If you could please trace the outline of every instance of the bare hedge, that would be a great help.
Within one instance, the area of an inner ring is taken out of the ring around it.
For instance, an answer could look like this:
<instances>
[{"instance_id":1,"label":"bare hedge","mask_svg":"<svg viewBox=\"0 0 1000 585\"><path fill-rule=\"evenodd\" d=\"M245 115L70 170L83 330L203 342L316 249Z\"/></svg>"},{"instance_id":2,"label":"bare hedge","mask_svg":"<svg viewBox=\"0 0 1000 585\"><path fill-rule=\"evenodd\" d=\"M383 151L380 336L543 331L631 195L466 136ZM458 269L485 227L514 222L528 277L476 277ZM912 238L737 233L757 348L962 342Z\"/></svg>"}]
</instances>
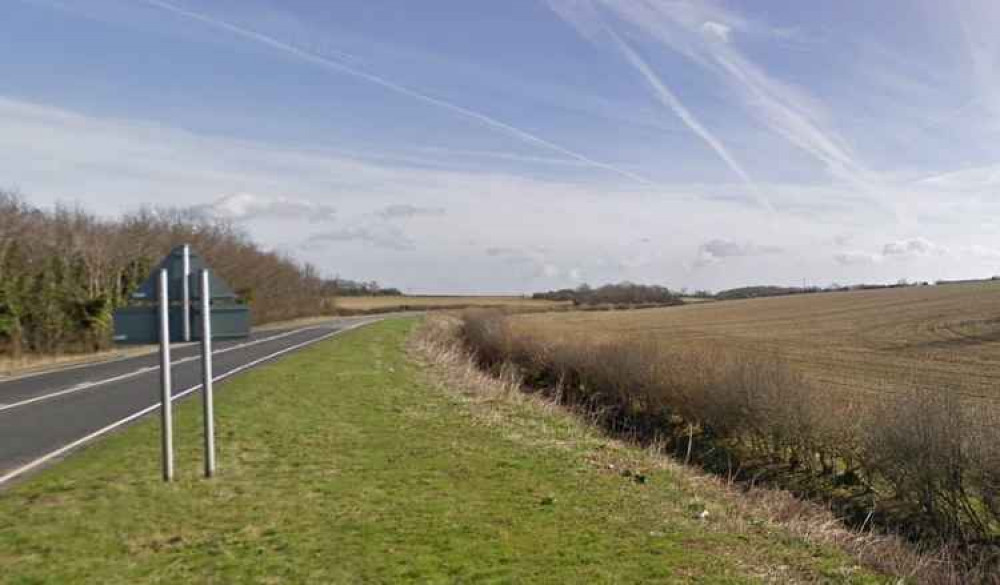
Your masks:
<instances>
[{"instance_id":1,"label":"bare hedge","mask_svg":"<svg viewBox=\"0 0 1000 585\"><path fill-rule=\"evenodd\" d=\"M919 390L900 394L874 395L814 387L776 356L739 354L708 345L676 349L639 336L608 341L554 337L539 330L514 335L503 313L488 311L465 313L461 336L482 367L495 370L513 364L531 387L556 394L565 402L586 407L610 427L642 439L664 440L681 457L696 460L710 469L747 479L768 479L795 490L831 500L848 517L865 526L875 522L916 539L960 548L978 561L996 562L1000 538L1000 413L994 401Z\"/></svg>"}]
</instances>

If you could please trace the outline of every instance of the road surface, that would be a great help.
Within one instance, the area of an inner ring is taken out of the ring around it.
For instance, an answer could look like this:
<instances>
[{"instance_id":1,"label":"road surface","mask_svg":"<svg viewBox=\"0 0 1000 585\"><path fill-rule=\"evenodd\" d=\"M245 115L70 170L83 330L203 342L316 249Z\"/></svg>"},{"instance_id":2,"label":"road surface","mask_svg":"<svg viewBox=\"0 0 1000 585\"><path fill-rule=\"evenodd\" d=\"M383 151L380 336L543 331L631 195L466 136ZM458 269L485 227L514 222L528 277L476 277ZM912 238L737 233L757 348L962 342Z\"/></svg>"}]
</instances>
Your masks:
<instances>
[{"instance_id":1,"label":"road surface","mask_svg":"<svg viewBox=\"0 0 1000 585\"><path fill-rule=\"evenodd\" d=\"M159 353L26 376L0 382L0 487L65 455L74 449L133 421L158 411L160 402L159 373ZM216 342L213 352L214 379L220 381L243 371L332 336L338 332L374 321L381 317L361 317L332 320L328 323L293 329L256 332L247 340ZM200 346L195 343L174 347L172 353L173 397L178 400L199 390L201 382Z\"/></svg>"}]
</instances>

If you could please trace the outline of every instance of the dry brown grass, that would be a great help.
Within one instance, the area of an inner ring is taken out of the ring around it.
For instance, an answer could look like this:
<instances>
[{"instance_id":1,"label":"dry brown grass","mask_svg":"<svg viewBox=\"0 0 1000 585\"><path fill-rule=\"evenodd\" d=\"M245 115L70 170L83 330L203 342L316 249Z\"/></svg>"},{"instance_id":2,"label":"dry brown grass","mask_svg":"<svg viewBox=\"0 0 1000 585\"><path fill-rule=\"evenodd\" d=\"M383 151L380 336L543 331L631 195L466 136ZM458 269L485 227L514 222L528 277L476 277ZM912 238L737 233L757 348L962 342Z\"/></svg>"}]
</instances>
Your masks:
<instances>
[{"instance_id":1,"label":"dry brown grass","mask_svg":"<svg viewBox=\"0 0 1000 585\"><path fill-rule=\"evenodd\" d=\"M1000 366L992 328L1000 286L964 285L934 288L802 296L635 312L514 315L484 312L466 314L462 334L482 366L493 369L514 363L528 384L569 403L589 408L611 430L666 443L675 453L725 475L753 483L761 479L832 501L843 516L866 526L874 524L957 550L978 569L1000 560L1000 402L983 371Z\"/></svg>"},{"instance_id":2,"label":"dry brown grass","mask_svg":"<svg viewBox=\"0 0 1000 585\"><path fill-rule=\"evenodd\" d=\"M148 354L157 351L158 346L148 345L142 345L81 355L39 355L29 354L18 357L0 356L0 381L10 378L58 369L99 362L110 361Z\"/></svg>"},{"instance_id":3,"label":"dry brown grass","mask_svg":"<svg viewBox=\"0 0 1000 585\"><path fill-rule=\"evenodd\" d=\"M798 372L823 388L844 388L853 391L885 392L925 388L1000 399L1000 282L803 295L699 304L638 312L540 314L519 316L511 322L517 332L543 332L547 337L586 338L647 337L668 345L685 346L697 342L709 342L712 346L755 353L778 354Z\"/></svg>"},{"instance_id":4,"label":"dry brown grass","mask_svg":"<svg viewBox=\"0 0 1000 585\"><path fill-rule=\"evenodd\" d=\"M379 311L482 307L524 309L545 309L569 305L569 303L530 299L516 296L443 296L379 296L337 297L336 304L338 309L350 311Z\"/></svg>"},{"instance_id":5,"label":"dry brown grass","mask_svg":"<svg viewBox=\"0 0 1000 585\"><path fill-rule=\"evenodd\" d=\"M941 585L955 585L975 580L989 583L989 578L962 568L949 549L922 551L898 537L865 530L851 530L825 506L799 498L784 490L734 483L727 478L701 472L672 457L669 445L654 442L640 451L627 442L594 433L594 412L570 408L555 397L533 392L523 378L524 372L506 362L493 376L477 366L476 356L463 346L461 337L462 321L454 316L437 315L427 318L411 341L411 350L418 361L434 365L428 372L446 388L459 392L478 420L501 429L510 440L530 441L533 447L580 450L588 462L603 470L628 469L669 469L674 489L680 490L693 502L710 511L714 522L704 524L706 528L748 535L764 532L773 538L782 533L805 540L817 546L832 546L846 552L862 564L907 582ZM766 581L787 582L789 576L783 575ZM539 425L539 420L553 421Z\"/></svg>"}]
</instances>

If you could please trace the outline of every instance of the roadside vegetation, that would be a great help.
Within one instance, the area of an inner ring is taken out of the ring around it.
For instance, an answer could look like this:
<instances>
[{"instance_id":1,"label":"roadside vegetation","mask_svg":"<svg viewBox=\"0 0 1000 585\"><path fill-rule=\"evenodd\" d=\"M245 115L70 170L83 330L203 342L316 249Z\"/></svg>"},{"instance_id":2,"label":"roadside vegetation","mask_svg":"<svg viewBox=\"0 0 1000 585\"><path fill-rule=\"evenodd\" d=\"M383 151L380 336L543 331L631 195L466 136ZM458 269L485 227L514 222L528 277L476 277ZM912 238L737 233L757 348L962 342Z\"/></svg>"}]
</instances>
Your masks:
<instances>
[{"instance_id":1,"label":"roadside vegetation","mask_svg":"<svg viewBox=\"0 0 1000 585\"><path fill-rule=\"evenodd\" d=\"M254 322L263 323L333 312L333 304L316 269L276 253L264 251L236 227L189 212L146 209L115 219L101 218L78 208L59 207L51 211L36 208L15 195L0 191L0 355L89 352L110 347L113 310L126 303L131 293L170 249L182 243L189 243L253 308Z\"/></svg>"},{"instance_id":2,"label":"roadside vegetation","mask_svg":"<svg viewBox=\"0 0 1000 585\"><path fill-rule=\"evenodd\" d=\"M220 474L210 482L200 478L200 404L183 402L175 414L179 481L167 486L158 479L158 427L155 418L142 422L0 493L0 583L353 583L357 582L682 583L745 583L768 582L874 583L891 582L864 569L837 547L796 536L768 517L741 506L740 499L649 452L606 437L584 422L549 405L511 393L487 395L448 379L438 360L413 341L407 357L407 340L418 321L395 319L353 331L219 386L216 403Z\"/></svg>"},{"instance_id":3,"label":"roadside vegetation","mask_svg":"<svg viewBox=\"0 0 1000 585\"><path fill-rule=\"evenodd\" d=\"M905 388L906 379L890 380L892 391L874 392L849 385L824 385L799 361L784 358L781 344L767 345L767 337L793 337L793 330L818 340L807 348L852 338L857 347L869 330L846 311L822 304L848 299L861 314L884 302L882 309L899 318L900 304L926 297L900 297L901 291L874 292L811 296L813 313L828 317L828 329L809 329L790 319L778 305L793 299L744 300L743 317L754 329L741 329L743 323L710 318L712 310L731 316L735 303L710 304L644 313L641 318L630 314L565 314L509 316L496 312L467 312L460 335L482 368L499 375L512 369L531 388L589 412L608 430L662 445L676 457L746 484L767 483L831 503L838 514L855 527L897 533L913 541L918 549L936 549L952 568L927 582L995 582L1000 568L1000 412L995 395L975 395L922 385ZM909 307L909 318L921 315L923 330L929 331L943 299L939 295L928 305ZM952 291L966 304L977 294L961 287ZM972 310L989 311L996 303L986 302ZM897 322L897 331L909 331L906 322ZM934 367L924 347L925 367ZM947 352L957 349L943 344L936 351ZM958 347L975 345L965 336ZM999 293L988 290L987 300ZM822 354L811 356L822 364Z\"/></svg>"}]
</instances>

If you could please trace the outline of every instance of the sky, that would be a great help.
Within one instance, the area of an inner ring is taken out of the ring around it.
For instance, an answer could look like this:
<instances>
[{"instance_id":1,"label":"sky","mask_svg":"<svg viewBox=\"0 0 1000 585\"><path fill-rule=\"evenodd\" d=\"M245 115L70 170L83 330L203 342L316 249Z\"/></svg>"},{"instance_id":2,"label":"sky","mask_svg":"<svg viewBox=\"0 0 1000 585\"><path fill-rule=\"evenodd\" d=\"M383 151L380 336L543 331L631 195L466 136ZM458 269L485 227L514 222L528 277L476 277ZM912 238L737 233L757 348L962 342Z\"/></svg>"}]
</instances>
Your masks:
<instances>
[{"instance_id":1,"label":"sky","mask_svg":"<svg viewBox=\"0 0 1000 585\"><path fill-rule=\"evenodd\" d=\"M0 21L0 186L39 206L77 205L109 218L148 205L191 209L240 226L261 245L317 266L326 275L382 282L415 293L518 293L626 280L698 291L759 284L818 285L989 277L1000 272L1000 6L994 0L770 1L602 0L5 0Z\"/></svg>"}]
</instances>

